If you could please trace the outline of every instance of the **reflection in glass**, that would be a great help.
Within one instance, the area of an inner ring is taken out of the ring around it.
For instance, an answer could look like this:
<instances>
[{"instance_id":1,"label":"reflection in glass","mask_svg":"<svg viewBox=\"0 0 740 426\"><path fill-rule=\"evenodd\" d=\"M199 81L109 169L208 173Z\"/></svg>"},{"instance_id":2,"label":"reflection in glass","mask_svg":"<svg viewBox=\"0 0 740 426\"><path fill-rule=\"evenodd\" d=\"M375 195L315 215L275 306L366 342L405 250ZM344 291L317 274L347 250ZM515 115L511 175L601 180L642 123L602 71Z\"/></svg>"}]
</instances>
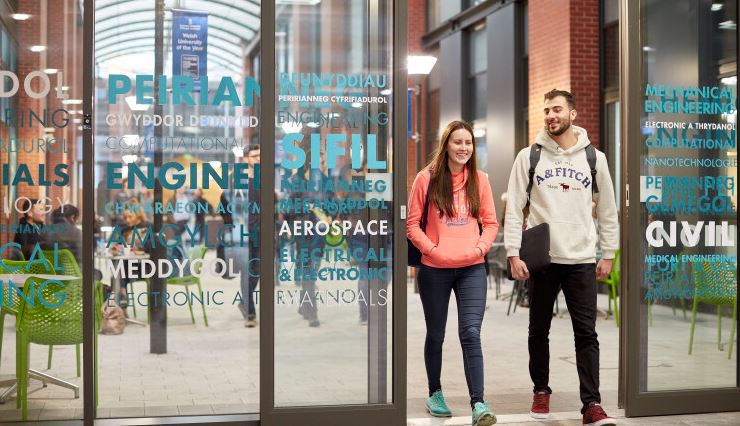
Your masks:
<instances>
[{"instance_id":1,"label":"reflection in glass","mask_svg":"<svg viewBox=\"0 0 740 426\"><path fill-rule=\"evenodd\" d=\"M388 403L391 399L391 336L392 218L392 165L390 106L392 73L391 2L377 2L373 8L364 0L341 1L331 0L312 5L286 5L277 8L276 98L276 224L275 235L277 255L275 283L275 406L292 406Z\"/></svg>"},{"instance_id":2,"label":"reflection in glass","mask_svg":"<svg viewBox=\"0 0 740 426\"><path fill-rule=\"evenodd\" d=\"M641 180L640 197L644 235L641 256L644 260L643 298L641 327L648 338L643 344L643 369L647 369L647 381L640 384L643 391L737 387L736 319L737 305L737 198L735 186L737 175L736 121L737 89L737 3L729 1L701 2L683 1L644 1L642 12L645 34L643 52L645 102L642 116Z\"/></svg>"},{"instance_id":3,"label":"reflection in glass","mask_svg":"<svg viewBox=\"0 0 740 426\"><path fill-rule=\"evenodd\" d=\"M249 316L247 298L250 270L258 269L248 259L256 254L249 246L255 244L252 212L255 166L247 150L258 136L259 122L255 107L259 100L255 62L261 9L257 1L216 2L192 0L166 0L161 11L154 8L161 2L97 0L95 33L95 212L99 225L95 263L103 284L104 318L99 343L99 392L98 417L128 417L252 413L259 410L259 362L258 293L252 300L257 308ZM163 16L161 50L157 53L156 16Z\"/></svg>"}]
</instances>

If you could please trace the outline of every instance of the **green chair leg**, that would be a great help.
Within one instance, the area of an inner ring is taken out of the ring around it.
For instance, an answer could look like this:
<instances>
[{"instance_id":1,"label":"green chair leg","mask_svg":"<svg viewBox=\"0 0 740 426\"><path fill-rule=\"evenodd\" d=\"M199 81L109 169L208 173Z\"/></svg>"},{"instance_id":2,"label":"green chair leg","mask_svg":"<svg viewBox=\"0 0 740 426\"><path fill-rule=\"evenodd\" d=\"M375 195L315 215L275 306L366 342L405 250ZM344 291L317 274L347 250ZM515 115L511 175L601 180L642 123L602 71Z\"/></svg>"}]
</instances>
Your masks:
<instances>
[{"instance_id":1,"label":"green chair leg","mask_svg":"<svg viewBox=\"0 0 740 426\"><path fill-rule=\"evenodd\" d=\"M94 417L96 417L97 419L98 413L97 411L99 399L98 390L98 380L99 382L98 367L99 362L98 359L99 355L98 348L98 333L95 333L94 344L94 375L93 379L94 383Z\"/></svg>"},{"instance_id":2,"label":"green chair leg","mask_svg":"<svg viewBox=\"0 0 740 426\"><path fill-rule=\"evenodd\" d=\"M133 297L131 298L134 302L132 304L134 318L137 318L136 301L135 293L132 291L131 293ZM133 283L129 284L131 285L133 291Z\"/></svg>"},{"instance_id":3,"label":"green chair leg","mask_svg":"<svg viewBox=\"0 0 740 426\"><path fill-rule=\"evenodd\" d=\"M692 353L695 328L696 314L697 310L698 300L695 298L693 302L692 313L691 324L690 329L689 354L690 356Z\"/></svg>"},{"instance_id":4,"label":"green chair leg","mask_svg":"<svg viewBox=\"0 0 740 426\"><path fill-rule=\"evenodd\" d=\"M77 377L81 377L81 365L80 363L81 359L80 344L76 344L76 359Z\"/></svg>"},{"instance_id":5,"label":"green chair leg","mask_svg":"<svg viewBox=\"0 0 740 426\"><path fill-rule=\"evenodd\" d=\"M686 308L685 299L681 298L680 301L681 306L683 313L684 320L688 320L687 315Z\"/></svg>"},{"instance_id":6,"label":"green chair leg","mask_svg":"<svg viewBox=\"0 0 740 426\"><path fill-rule=\"evenodd\" d=\"M195 324L195 320L192 305L192 298L188 293L188 302L190 314L192 323ZM185 286L187 292L189 293L189 286Z\"/></svg>"},{"instance_id":7,"label":"green chair leg","mask_svg":"<svg viewBox=\"0 0 740 426\"><path fill-rule=\"evenodd\" d=\"M29 348L28 340L21 335L17 340L19 356L16 363L17 367L16 375L18 380L17 385L17 402L20 406L22 414L22 420L27 421L27 404L28 382Z\"/></svg>"},{"instance_id":8,"label":"green chair leg","mask_svg":"<svg viewBox=\"0 0 740 426\"><path fill-rule=\"evenodd\" d=\"M52 365L53 346L54 345L49 345L48 352L47 365L47 369L51 369Z\"/></svg>"},{"instance_id":9,"label":"green chair leg","mask_svg":"<svg viewBox=\"0 0 740 426\"><path fill-rule=\"evenodd\" d=\"M616 291L616 286L614 285L610 285L610 293L613 305L613 308L616 325L618 328L620 325L619 312L618 307Z\"/></svg>"},{"instance_id":10,"label":"green chair leg","mask_svg":"<svg viewBox=\"0 0 740 426\"><path fill-rule=\"evenodd\" d=\"M4 312L0 312L0 365L1 367L2 355L2 347L3 337L4 323L4 319L6 314Z\"/></svg>"},{"instance_id":11,"label":"green chair leg","mask_svg":"<svg viewBox=\"0 0 740 426\"><path fill-rule=\"evenodd\" d=\"M718 337L717 344L718 350L720 350L721 352L722 336L721 332L722 326L722 306L718 304L717 309L718 320L717 325L717 339Z\"/></svg>"},{"instance_id":12,"label":"green chair leg","mask_svg":"<svg viewBox=\"0 0 740 426\"><path fill-rule=\"evenodd\" d=\"M736 298L733 309L733 317L730 336L729 345L728 355L728 359L732 358L733 349L735 345L735 336L737 324L737 300Z\"/></svg>"},{"instance_id":13,"label":"green chair leg","mask_svg":"<svg viewBox=\"0 0 740 426\"><path fill-rule=\"evenodd\" d=\"M205 303L201 303L201 305L203 313L204 322L206 327L208 327L208 323L206 311L205 307ZM203 295L201 286L200 281L198 281L197 286L200 294Z\"/></svg>"},{"instance_id":14,"label":"green chair leg","mask_svg":"<svg viewBox=\"0 0 740 426\"><path fill-rule=\"evenodd\" d=\"M21 341L18 335L16 338L16 377L18 381L17 383L16 398L16 408L19 409L21 408L21 401L20 397L21 395L17 392L20 388L20 379L22 376L22 358Z\"/></svg>"}]
</instances>

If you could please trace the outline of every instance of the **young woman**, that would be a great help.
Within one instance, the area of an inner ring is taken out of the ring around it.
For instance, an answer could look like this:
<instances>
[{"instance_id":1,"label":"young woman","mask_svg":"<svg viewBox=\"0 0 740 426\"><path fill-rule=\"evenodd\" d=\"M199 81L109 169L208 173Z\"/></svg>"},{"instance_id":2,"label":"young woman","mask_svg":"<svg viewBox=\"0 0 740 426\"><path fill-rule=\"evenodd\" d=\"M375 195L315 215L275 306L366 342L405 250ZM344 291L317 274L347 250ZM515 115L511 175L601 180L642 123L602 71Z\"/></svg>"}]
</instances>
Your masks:
<instances>
[{"instance_id":1,"label":"young woman","mask_svg":"<svg viewBox=\"0 0 740 426\"><path fill-rule=\"evenodd\" d=\"M435 156L428 166L416 176L410 196L406 235L422 253L422 264L418 276L420 297L423 306L427 330L424 353L429 389L429 399L425 402L430 415L445 417L452 415L444 400L440 380L443 344L450 294L454 290L458 312L459 336L463 352L465 374L470 396L473 426L487 426L496 423L495 415L483 398L483 359L480 340L480 331L486 304L487 286L484 261L498 230L492 193L487 176L476 168L475 141L471 125L460 121L452 121L444 130ZM428 193L428 210L425 231L421 230L420 223ZM479 219L482 225L482 233L479 227Z\"/></svg>"}]
</instances>

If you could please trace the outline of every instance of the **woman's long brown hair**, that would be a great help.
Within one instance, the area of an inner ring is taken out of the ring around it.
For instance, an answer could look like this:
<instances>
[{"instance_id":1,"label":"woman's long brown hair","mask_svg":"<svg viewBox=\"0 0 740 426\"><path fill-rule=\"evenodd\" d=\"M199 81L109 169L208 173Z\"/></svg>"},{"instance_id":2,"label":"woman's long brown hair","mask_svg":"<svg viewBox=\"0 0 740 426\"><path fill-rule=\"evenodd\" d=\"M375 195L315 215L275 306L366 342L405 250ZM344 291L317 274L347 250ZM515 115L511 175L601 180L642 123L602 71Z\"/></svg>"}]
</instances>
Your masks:
<instances>
[{"instance_id":1,"label":"woman's long brown hair","mask_svg":"<svg viewBox=\"0 0 740 426\"><path fill-rule=\"evenodd\" d=\"M466 165L468 175L465 188L466 190L469 216L478 218L479 214L480 202L478 185L475 140L472 127L468 123L461 121L452 121L446 127L441 136L440 142L434 157L427 166L431 173L430 190L430 201L436 205L440 212L448 217L455 217L456 213L453 205L452 182L452 175L449 169L447 149L452 133L458 130L463 129L469 132L472 138L473 146L473 152Z\"/></svg>"}]
</instances>

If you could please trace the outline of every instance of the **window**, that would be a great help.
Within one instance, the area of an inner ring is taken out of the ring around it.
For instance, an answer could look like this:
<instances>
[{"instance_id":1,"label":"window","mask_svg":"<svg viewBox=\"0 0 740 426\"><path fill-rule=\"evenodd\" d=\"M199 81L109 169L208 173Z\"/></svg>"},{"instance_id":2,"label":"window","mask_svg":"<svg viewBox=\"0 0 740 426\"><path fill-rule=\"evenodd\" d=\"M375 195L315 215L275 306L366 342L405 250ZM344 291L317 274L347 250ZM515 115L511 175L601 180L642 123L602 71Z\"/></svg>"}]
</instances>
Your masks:
<instances>
[{"instance_id":1,"label":"window","mask_svg":"<svg viewBox=\"0 0 740 426\"><path fill-rule=\"evenodd\" d=\"M485 118L487 109L486 95L487 91L486 75L487 67L487 49L486 30L485 21L473 27L468 33L467 38L467 68L465 73L467 86L468 102L463 99L464 105L463 113L468 121L473 121L480 119Z\"/></svg>"},{"instance_id":2,"label":"window","mask_svg":"<svg viewBox=\"0 0 740 426\"><path fill-rule=\"evenodd\" d=\"M470 29L467 35L466 69L463 73L466 77L466 92L468 96L463 98L463 114L466 120L474 124L476 140L476 155L479 169L487 171L486 125L487 103L487 35L485 22L481 22Z\"/></svg>"},{"instance_id":3,"label":"window","mask_svg":"<svg viewBox=\"0 0 740 426\"><path fill-rule=\"evenodd\" d=\"M440 0L427 0L427 29L426 27L427 33L440 25Z\"/></svg>"}]
</instances>

